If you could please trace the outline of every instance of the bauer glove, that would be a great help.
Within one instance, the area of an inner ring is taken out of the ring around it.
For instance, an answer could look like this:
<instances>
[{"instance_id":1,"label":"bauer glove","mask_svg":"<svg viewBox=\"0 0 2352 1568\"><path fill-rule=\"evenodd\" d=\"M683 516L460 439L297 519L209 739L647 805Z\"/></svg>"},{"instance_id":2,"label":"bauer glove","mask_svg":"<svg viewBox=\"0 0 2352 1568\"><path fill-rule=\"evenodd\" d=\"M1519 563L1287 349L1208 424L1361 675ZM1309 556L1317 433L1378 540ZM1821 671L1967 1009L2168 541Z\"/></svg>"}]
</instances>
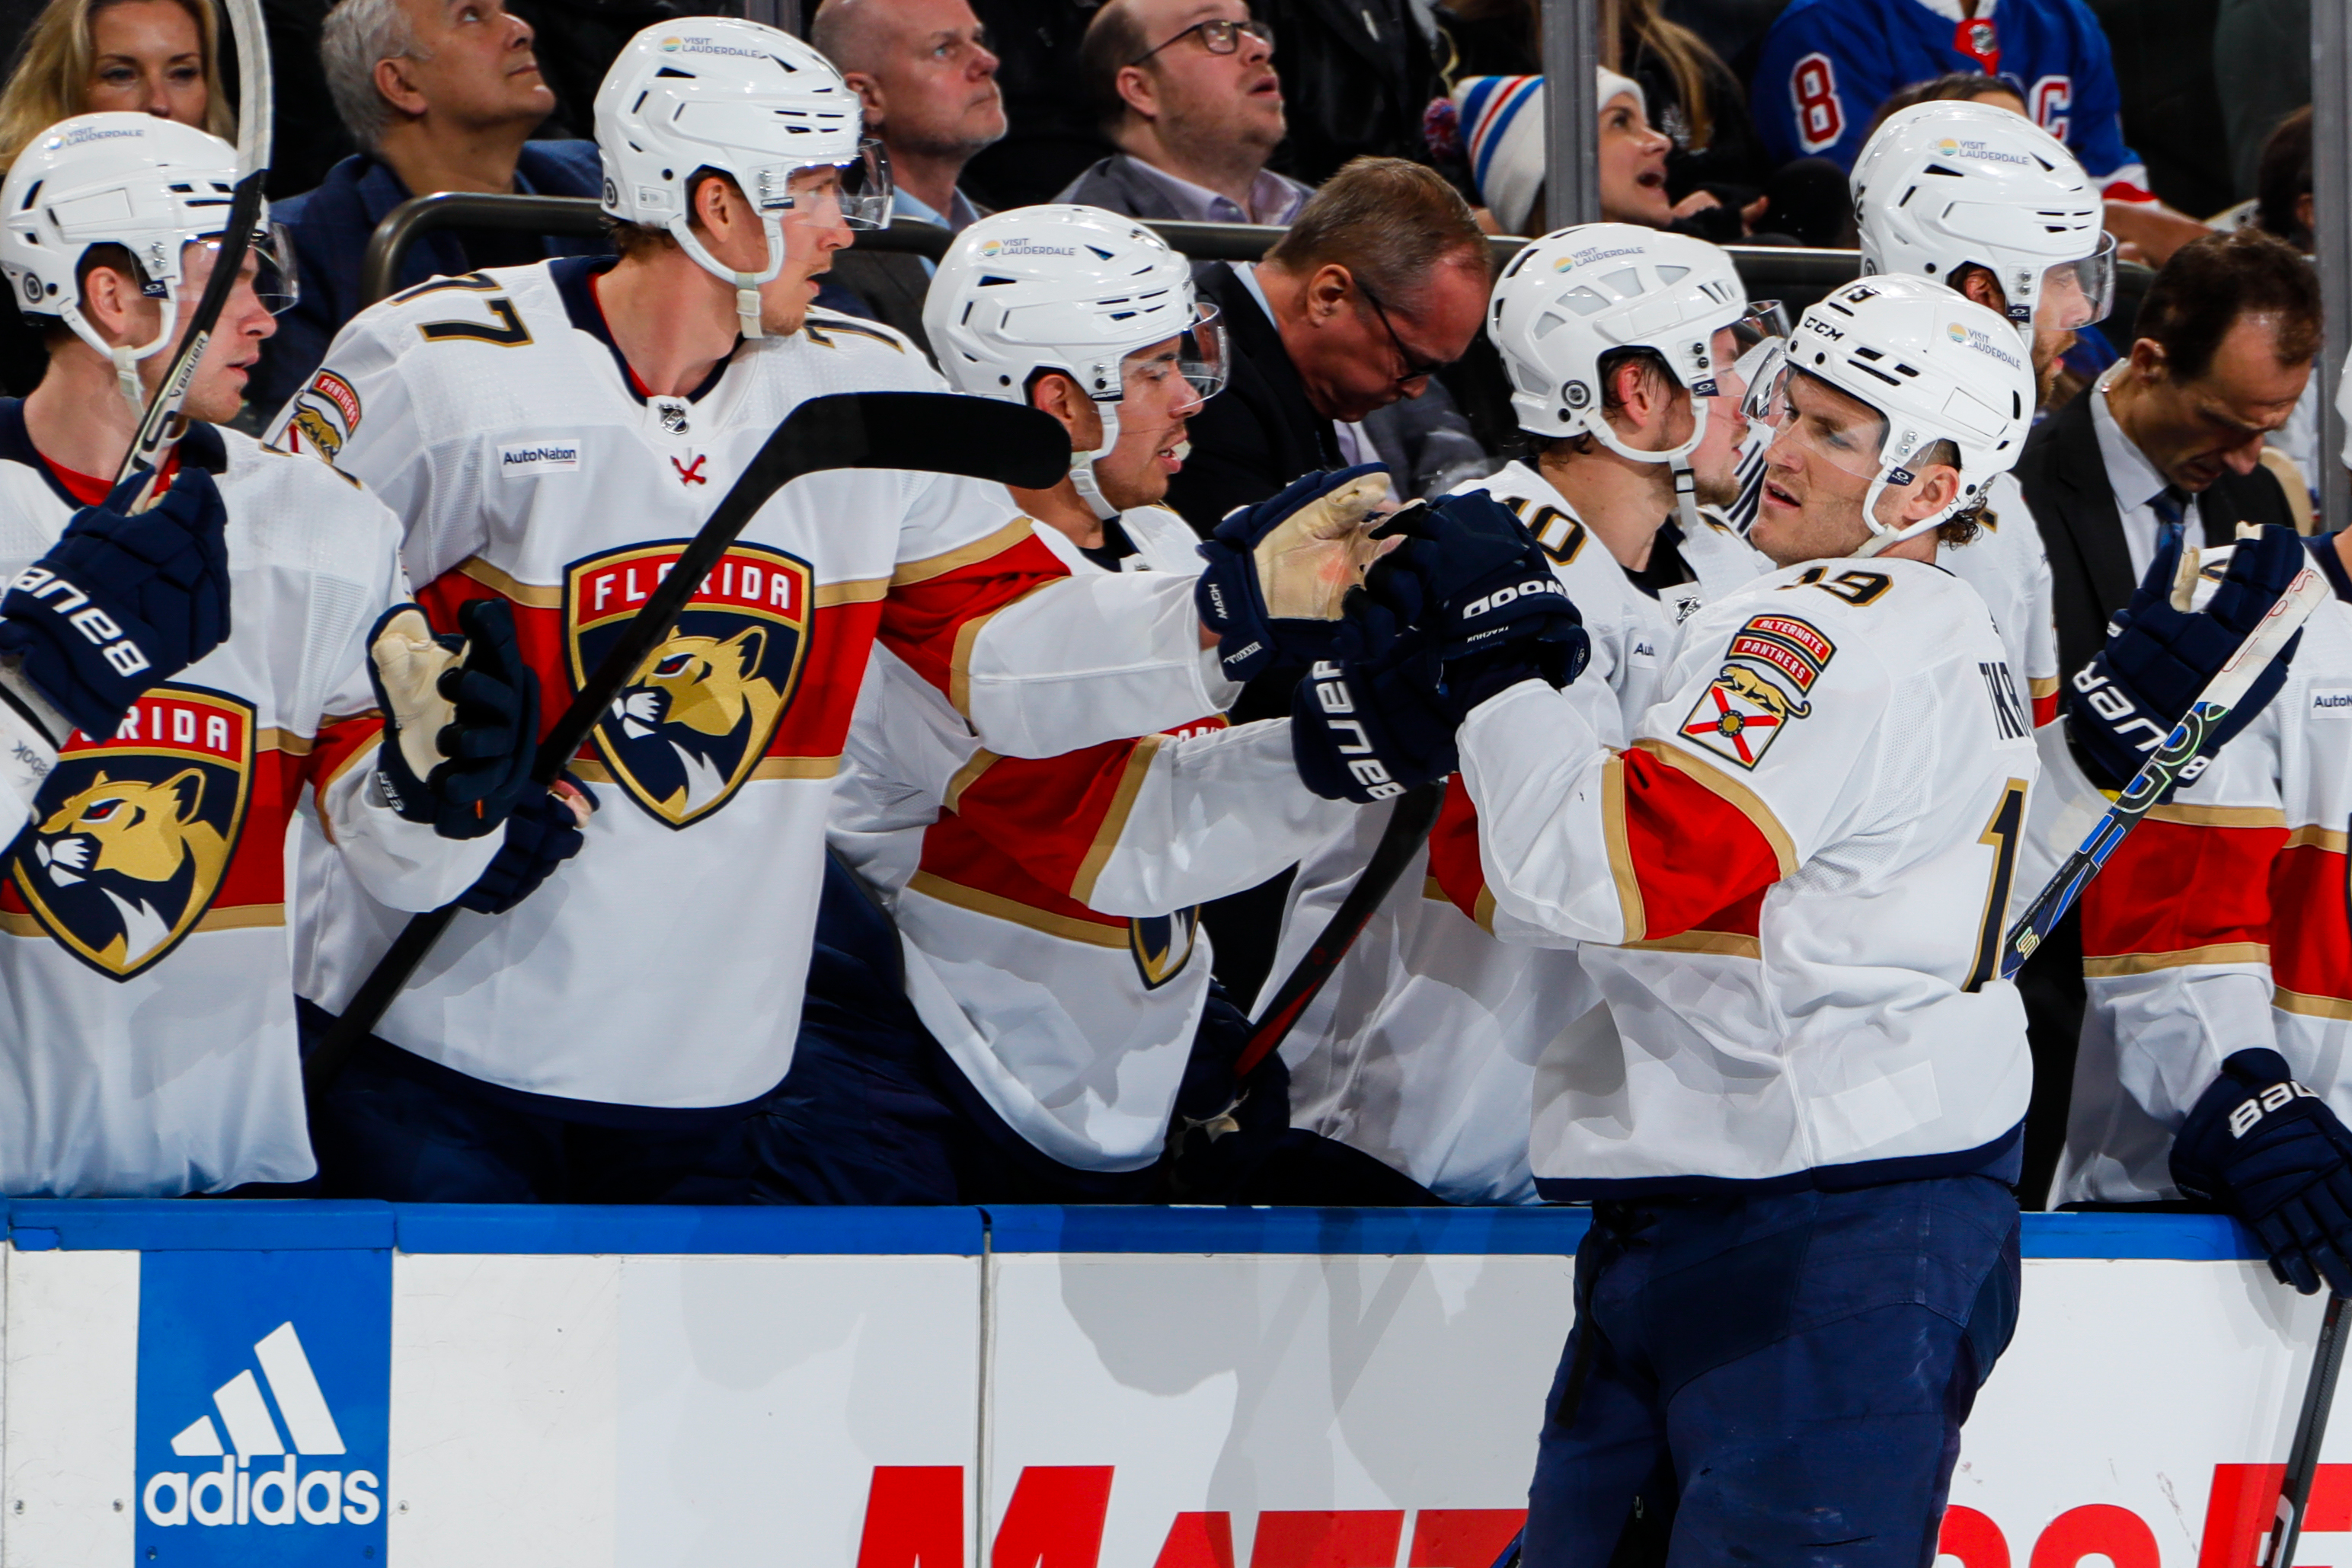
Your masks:
<instances>
[{"instance_id":1,"label":"bauer glove","mask_svg":"<svg viewBox=\"0 0 2352 1568\"><path fill-rule=\"evenodd\" d=\"M538 736L538 686L519 649L509 605L498 599L468 601L457 612L465 639L435 636L417 605L397 605L380 618L370 636L370 672L386 726L377 754L377 780L389 805L405 820L429 823L445 839L473 839L498 830L528 790Z\"/></svg>"},{"instance_id":2,"label":"bauer glove","mask_svg":"<svg viewBox=\"0 0 2352 1568\"><path fill-rule=\"evenodd\" d=\"M2287 528L2272 526L2236 542L2221 581L2203 612L2188 609L2195 583L2195 558L2178 542L2160 549L2129 602L2112 622L2107 644L2068 684L2069 732L2098 783L2114 789L2125 786L2191 708L2199 696L2307 563L2300 539ZM2240 732L2283 687L2299 632L2206 738L2200 754L2210 756Z\"/></svg>"},{"instance_id":3,"label":"bauer glove","mask_svg":"<svg viewBox=\"0 0 2352 1568\"><path fill-rule=\"evenodd\" d=\"M2278 1278L2307 1295L2325 1286L2336 1294L2352 1295L2352 1135L2323 1100L2293 1079L2286 1063L2275 1050L2258 1048L2236 1051L2224 1061L2222 1074L2194 1104L2175 1139L2169 1163L2173 1180L2185 1196L2224 1205L2256 1233Z\"/></svg>"},{"instance_id":4,"label":"bauer glove","mask_svg":"<svg viewBox=\"0 0 2352 1568\"><path fill-rule=\"evenodd\" d=\"M1407 624L1422 603L1418 584L1409 574L1374 570L1364 588L1350 592L1335 635L1332 658L1316 660L1292 693L1293 761L1304 784L1320 797L1366 803L1396 796L1412 786L1443 778L1457 767L1453 723L1438 694L1443 671L1436 640Z\"/></svg>"},{"instance_id":5,"label":"bauer glove","mask_svg":"<svg viewBox=\"0 0 2352 1568\"><path fill-rule=\"evenodd\" d=\"M456 901L461 907L487 915L506 914L533 894L562 863L575 855L584 844L583 829L596 809L595 797L567 772L558 783L541 795L526 792L505 820L505 841L476 882Z\"/></svg>"},{"instance_id":6,"label":"bauer glove","mask_svg":"<svg viewBox=\"0 0 2352 1568\"><path fill-rule=\"evenodd\" d=\"M1295 664L1328 655L1348 591L1361 583L1365 570L1383 548L1368 533L1367 521L1389 492L1387 468L1374 464L1306 476L1269 500L1229 512L1198 549L1207 563L1195 587L1196 606L1202 623L1219 638L1219 664L1227 679L1246 683L1272 666L1279 656Z\"/></svg>"},{"instance_id":7,"label":"bauer glove","mask_svg":"<svg viewBox=\"0 0 2352 1568\"><path fill-rule=\"evenodd\" d=\"M140 514L127 510L148 476L124 481L102 504L76 512L54 548L17 576L0 602L0 657L19 663L22 676L55 711L94 740L109 738L140 695L204 657L227 636L230 624L226 509L210 473L185 464L156 506Z\"/></svg>"}]
</instances>

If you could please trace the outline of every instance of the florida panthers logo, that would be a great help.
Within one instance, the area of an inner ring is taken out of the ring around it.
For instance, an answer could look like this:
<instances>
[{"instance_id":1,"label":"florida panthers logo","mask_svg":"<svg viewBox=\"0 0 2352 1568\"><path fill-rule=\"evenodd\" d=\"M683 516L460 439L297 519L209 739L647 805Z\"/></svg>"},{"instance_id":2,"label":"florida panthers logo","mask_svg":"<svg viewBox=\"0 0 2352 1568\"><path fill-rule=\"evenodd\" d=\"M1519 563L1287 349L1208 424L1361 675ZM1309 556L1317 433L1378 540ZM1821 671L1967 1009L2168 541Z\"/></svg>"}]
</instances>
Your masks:
<instances>
[{"instance_id":1,"label":"florida panthers logo","mask_svg":"<svg viewBox=\"0 0 2352 1568\"><path fill-rule=\"evenodd\" d=\"M31 830L18 843L8 878L39 926L87 965L116 979L128 979L158 963L199 923L219 893L249 799L254 728L249 706L226 695L165 686L142 695L110 741L94 744L77 735L45 786Z\"/></svg>"},{"instance_id":2,"label":"florida panthers logo","mask_svg":"<svg viewBox=\"0 0 2352 1568\"><path fill-rule=\"evenodd\" d=\"M1186 967L1194 946L1198 925L1198 907L1177 911L1172 915L1131 918L1129 922L1129 949L1146 990L1155 989L1171 980Z\"/></svg>"},{"instance_id":3,"label":"florida panthers logo","mask_svg":"<svg viewBox=\"0 0 2352 1568\"><path fill-rule=\"evenodd\" d=\"M739 544L703 581L662 643L640 662L594 731L596 748L630 798L666 825L681 828L721 808L756 770L796 689L808 642L812 577L808 563L763 547ZM671 542L598 556L572 565L567 576L565 619L573 679L582 681L677 559L683 544Z\"/></svg>"}]
</instances>

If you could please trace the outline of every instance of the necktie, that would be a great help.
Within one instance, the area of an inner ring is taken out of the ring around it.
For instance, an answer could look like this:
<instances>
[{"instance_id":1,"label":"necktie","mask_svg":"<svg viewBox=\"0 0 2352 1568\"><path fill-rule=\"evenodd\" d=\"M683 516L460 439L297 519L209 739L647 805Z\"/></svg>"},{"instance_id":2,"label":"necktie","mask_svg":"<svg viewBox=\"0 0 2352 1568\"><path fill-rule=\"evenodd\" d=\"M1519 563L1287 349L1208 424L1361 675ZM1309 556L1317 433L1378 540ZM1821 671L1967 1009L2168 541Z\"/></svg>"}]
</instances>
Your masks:
<instances>
[{"instance_id":1,"label":"necktie","mask_svg":"<svg viewBox=\"0 0 2352 1568\"><path fill-rule=\"evenodd\" d=\"M2168 485L2148 503L2158 518L2156 547L2158 555L2161 556L2168 547L2180 541L2185 532L2185 513L2190 500L2189 495L2175 486Z\"/></svg>"}]
</instances>

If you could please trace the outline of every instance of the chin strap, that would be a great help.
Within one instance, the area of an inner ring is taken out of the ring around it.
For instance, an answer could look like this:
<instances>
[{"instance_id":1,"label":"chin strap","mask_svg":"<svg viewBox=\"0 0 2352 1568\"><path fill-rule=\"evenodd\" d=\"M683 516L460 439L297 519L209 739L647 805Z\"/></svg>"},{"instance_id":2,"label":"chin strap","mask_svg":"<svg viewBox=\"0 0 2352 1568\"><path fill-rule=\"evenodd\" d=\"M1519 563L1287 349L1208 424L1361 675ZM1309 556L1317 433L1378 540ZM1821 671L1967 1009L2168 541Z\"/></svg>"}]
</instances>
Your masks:
<instances>
[{"instance_id":1,"label":"chin strap","mask_svg":"<svg viewBox=\"0 0 2352 1568\"><path fill-rule=\"evenodd\" d=\"M68 303L59 313L73 332L93 350L109 359L116 371L119 388L133 413L134 425L146 415L147 392L139 376L138 362L162 351L173 340L178 323L178 300L176 288L168 288L163 298L159 334L150 343L137 347L110 344L81 313L77 304Z\"/></svg>"},{"instance_id":2,"label":"chin strap","mask_svg":"<svg viewBox=\"0 0 2352 1568\"><path fill-rule=\"evenodd\" d=\"M767 252L767 264L758 274L740 271L720 265L695 235L686 217L672 219L667 230L688 255L701 267L735 288L739 331L744 339L756 340L765 337L759 287L781 275L785 254L781 216L763 213L761 220Z\"/></svg>"},{"instance_id":3,"label":"chin strap","mask_svg":"<svg viewBox=\"0 0 2352 1568\"><path fill-rule=\"evenodd\" d=\"M1119 509L1112 506L1102 494L1094 469L1095 463L1113 449L1118 438L1119 424L1117 402L1097 402L1103 424L1102 444L1097 450L1082 453L1073 452L1069 475L1075 487L1099 520L1107 522L1119 516Z\"/></svg>"},{"instance_id":4,"label":"chin strap","mask_svg":"<svg viewBox=\"0 0 2352 1568\"><path fill-rule=\"evenodd\" d=\"M1852 559L1868 559L1938 528L1975 498L1976 487L1964 487L1951 503L1931 516L1900 527L1887 527L1875 520L1879 500L1889 489L1906 488L1916 482L1916 476L1897 460L1884 465L1865 495L1862 515L1871 536L1852 553Z\"/></svg>"},{"instance_id":5,"label":"chin strap","mask_svg":"<svg viewBox=\"0 0 2352 1568\"><path fill-rule=\"evenodd\" d=\"M1695 538L1699 531L1700 524L1696 498L1696 475L1687 459L1674 463L1673 475L1677 525L1685 538Z\"/></svg>"}]
</instances>

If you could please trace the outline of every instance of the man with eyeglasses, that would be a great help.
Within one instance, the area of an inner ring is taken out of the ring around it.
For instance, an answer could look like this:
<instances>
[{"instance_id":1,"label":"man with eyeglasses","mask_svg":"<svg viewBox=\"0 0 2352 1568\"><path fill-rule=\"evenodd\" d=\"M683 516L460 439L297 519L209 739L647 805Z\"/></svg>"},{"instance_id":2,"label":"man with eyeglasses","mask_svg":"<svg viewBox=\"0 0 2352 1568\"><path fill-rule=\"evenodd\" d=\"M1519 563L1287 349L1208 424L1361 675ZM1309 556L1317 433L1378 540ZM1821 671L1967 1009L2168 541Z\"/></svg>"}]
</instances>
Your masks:
<instances>
[{"instance_id":1,"label":"man with eyeglasses","mask_svg":"<svg viewBox=\"0 0 2352 1568\"><path fill-rule=\"evenodd\" d=\"M996 78L998 62L978 18L963 0L825 0L812 22L810 41L837 67L862 103L866 132L882 141L894 188L892 215L940 225L958 233L985 214L958 185L966 162L1006 135L1007 115ZM871 314L929 349L921 313L934 264L912 254L845 254L835 261L831 282L863 304Z\"/></svg>"},{"instance_id":2,"label":"man with eyeglasses","mask_svg":"<svg viewBox=\"0 0 2352 1568\"><path fill-rule=\"evenodd\" d=\"M1287 225L1311 194L1310 188L1265 166L1287 129L1271 26L1252 18L1243 0L1108 0L1088 27L1082 51L1083 83L1104 133L1120 151L1088 169L1056 198L1149 218Z\"/></svg>"}]
</instances>

